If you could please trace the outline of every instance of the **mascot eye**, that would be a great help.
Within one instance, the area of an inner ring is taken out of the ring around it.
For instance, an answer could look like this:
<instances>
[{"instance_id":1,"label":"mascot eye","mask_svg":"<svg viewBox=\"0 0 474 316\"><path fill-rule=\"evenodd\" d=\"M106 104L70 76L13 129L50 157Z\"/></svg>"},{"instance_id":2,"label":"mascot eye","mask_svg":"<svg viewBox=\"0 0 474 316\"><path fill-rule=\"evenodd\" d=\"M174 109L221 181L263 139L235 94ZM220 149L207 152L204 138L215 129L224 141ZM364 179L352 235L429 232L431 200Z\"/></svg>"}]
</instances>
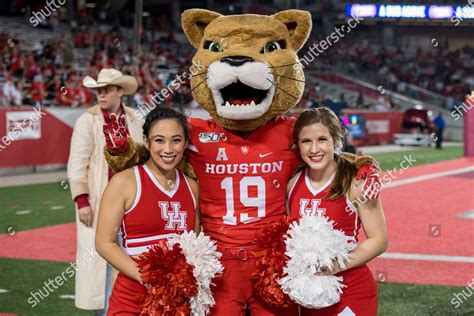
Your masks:
<instances>
[{"instance_id":1,"label":"mascot eye","mask_svg":"<svg viewBox=\"0 0 474 316\"><path fill-rule=\"evenodd\" d=\"M262 50L261 53L267 53L282 49L286 48L286 44L284 40L280 40L282 41L271 41L266 44Z\"/></svg>"},{"instance_id":2,"label":"mascot eye","mask_svg":"<svg viewBox=\"0 0 474 316\"><path fill-rule=\"evenodd\" d=\"M206 41L204 44L204 48L214 52L223 52L223 49L219 43L217 42Z\"/></svg>"}]
</instances>

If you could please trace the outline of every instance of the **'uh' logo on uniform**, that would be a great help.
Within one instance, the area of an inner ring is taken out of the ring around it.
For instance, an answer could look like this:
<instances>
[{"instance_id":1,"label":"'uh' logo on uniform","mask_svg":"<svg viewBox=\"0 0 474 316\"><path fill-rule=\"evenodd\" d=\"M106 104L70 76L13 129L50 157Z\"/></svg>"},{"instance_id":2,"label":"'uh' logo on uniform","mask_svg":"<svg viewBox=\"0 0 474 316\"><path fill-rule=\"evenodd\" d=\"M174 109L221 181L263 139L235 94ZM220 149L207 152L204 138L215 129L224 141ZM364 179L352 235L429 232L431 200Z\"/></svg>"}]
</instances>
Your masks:
<instances>
[{"instance_id":1,"label":"'uh' logo on uniform","mask_svg":"<svg viewBox=\"0 0 474 316\"><path fill-rule=\"evenodd\" d=\"M161 210L161 215L163 219L167 221L165 228L167 230L187 230L186 221L187 213L183 211L184 212L180 212L181 206L180 202L164 202L160 201L159 206Z\"/></svg>"},{"instance_id":2,"label":"'uh' logo on uniform","mask_svg":"<svg viewBox=\"0 0 474 316\"><path fill-rule=\"evenodd\" d=\"M324 216L325 214L326 209L324 208L318 208L321 203L321 199L300 199L299 205L300 207L300 211L299 209L300 216Z\"/></svg>"}]
</instances>

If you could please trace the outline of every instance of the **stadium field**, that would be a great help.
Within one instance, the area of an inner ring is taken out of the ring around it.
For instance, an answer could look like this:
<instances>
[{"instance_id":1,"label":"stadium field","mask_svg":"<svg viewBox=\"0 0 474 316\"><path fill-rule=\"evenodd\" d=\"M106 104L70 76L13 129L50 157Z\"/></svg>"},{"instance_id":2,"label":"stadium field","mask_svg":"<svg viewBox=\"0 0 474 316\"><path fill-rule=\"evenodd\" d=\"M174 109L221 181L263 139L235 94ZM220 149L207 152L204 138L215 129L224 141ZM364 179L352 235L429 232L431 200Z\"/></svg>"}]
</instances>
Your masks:
<instances>
[{"instance_id":1,"label":"stadium field","mask_svg":"<svg viewBox=\"0 0 474 316\"><path fill-rule=\"evenodd\" d=\"M393 170L382 196L389 229L390 246L386 253L370 265L379 285L379 315L473 315L474 303L472 297L455 304L451 302L463 292L470 293L467 284L473 277L474 267L472 245L472 220L458 216L474 208L472 197L472 183L474 178L473 159L462 158L462 147L451 147L440 150L426 148L386 154L375 154L385 172ZM43 298L33 307L31 295L44 287L46 282L64 274L75 257L75 228L73 206L66 183L58 181L57 183L0 188L0 226L2 230L0 237L0 312L21 315L93 315L93 313L78 310L74 306L74 276L68 277L63 284ZM405 171L402 167L395 170L411 153L413 162Z\"/></svg>"},{"instance_id":2,"label":"stadium field","mask_svg":"<svg viewBox=\"0 0 474 316\"><path fill-rule=\"evenodd\" d=\"M379 162L382 170L393 170L394 167L399 167L400 162L406 157L412 155L412 159L416 160L411 166L423 165L463 157L464 146L453 146L451 147L446 147L441 150L438 150L431 147L424 147L409 149L402 151L383 153L373 154L372 156L376 158Z\"/></svg>"},{"instance_id":3,"label":"stadium field","mask_svg":"<svg viewBox=\"0 0 474 316\"><path fill-rule=\"evenodd\" d=\"M66 263L30 260L22 260L1 258L0 263L2 271L0 282L2 288L10 291L0 294L1 313L10 313L20 315L93 315L92 312L82 311L75 308L72 297L74 293L74 282L73 278L48 296L34 308L27 302L31 291L36 291L43 287L43 282L60 274L70 265ZM456 309L449 303L455 293L460 292L463 288L457 287L391 283L379 283L379 315L460 315L471 315L474 311L474 304L472 300L466 302Z\"/></svg>"}]
</instances>

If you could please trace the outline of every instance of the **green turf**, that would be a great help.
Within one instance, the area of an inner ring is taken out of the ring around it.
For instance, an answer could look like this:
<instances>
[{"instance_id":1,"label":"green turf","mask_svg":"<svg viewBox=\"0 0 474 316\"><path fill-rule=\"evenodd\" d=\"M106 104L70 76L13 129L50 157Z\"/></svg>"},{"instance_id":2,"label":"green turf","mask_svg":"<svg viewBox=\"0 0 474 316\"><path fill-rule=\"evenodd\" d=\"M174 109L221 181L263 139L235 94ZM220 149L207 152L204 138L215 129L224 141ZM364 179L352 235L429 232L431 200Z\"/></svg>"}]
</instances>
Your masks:
<instances>
[{"instance_id":1,"label":"green turf","mask_svg":"<svg viewBox=\"0 0 474 316\"><path fill-rule=\"evenodd\" d=\"M74 307L74 299L62 299L58 297L61 295L74 295L74 276L68 277L67 273L62 274L66 277L67 281L55 289L52 285L48 286L54 291L46 291L44 282L48 282L48 278L52 280L63 273L70 266L68 263L41 261L0 258L0 288L8 290L6 293L0 293L0 313L14 313L22 315L93 315L93 312L80 310ZM46 295L42 301L39 295L37 297L40 302L33 308L33 301L28 302L32 292L40 291Z\"/></svg>"},{"instance_id":2,"label":"green turf","mask_svg":"<svg viewBox=\"0 0 474 316\"><path fill-rule=\"evenodd\" d=\"M72 222L75 220L74 208L69 189L65 184L55 183L50 184L32 185L0 188L0 233L11 233L14 231L18 231ZM29 210L32 213L17 216L16 212ZM53 207L59 207L56 209L50 209Z\"/></svg>"},{"instance_id":3,"label":"green turf","mask_svg":"<svg viewBox=\"0 0 474 316\"><path fill-rule=\"evenodd\" d=\"M457 308L450 302L455 298L455 294L459 293L463 290L469 296L468 289L460 287L438 286L411 284L387 283L379 283L379 315L385 315L389 316L396 315L418 316L425 315L434 315L438 316L453 315L474 315L474 299L471 297L464 301ZM469 280L466 279L466 287Z\"/></svg>"},{"instance_id":4,"label":"green turf","mask_svg":"<svg viewBox=\"0 0 474 316\"><path fill-rule=\"evenodd\" d=\"M443 161L464 157L463 146L454 146L452 147L446 147L440 150L431 147L415 148L405 151L375 154L370 155L378 160L382 170L393 170L395 167L400 169L400 163L408 158L417 161L412 163L411 167L414 166L428 164ZM411 158L409 157L411 153ZM406 166L405 162L404 166Z\"/></svg>"},{"instance_id":5,"label":"green turf","mask_svg":"<svg viewBox=\"0 0 474 316\"><path fill-rule=\"evenodd\" d=\"M66 263L0 258L0 289L8 289L7 293L0 293L0 313L14 313L22 315L93 315L92 312L82 311L75 308L73 299L60 299L59 295L74 295L74 276L70 277L64 284L53 291L33 308L28 300L32 292L37 292L41 289L45 294L44 283L61 275L70 265ZM472 298L466 300L456 309L451 303L455 293L460 293L463 289L467 293L467 289L460 287L434 286L409 284L386 283L379 283L379 315L385 315L389 316L402 315L416 316L427 315L474 315L474 302Z\"/></svg>"}]
</instances>

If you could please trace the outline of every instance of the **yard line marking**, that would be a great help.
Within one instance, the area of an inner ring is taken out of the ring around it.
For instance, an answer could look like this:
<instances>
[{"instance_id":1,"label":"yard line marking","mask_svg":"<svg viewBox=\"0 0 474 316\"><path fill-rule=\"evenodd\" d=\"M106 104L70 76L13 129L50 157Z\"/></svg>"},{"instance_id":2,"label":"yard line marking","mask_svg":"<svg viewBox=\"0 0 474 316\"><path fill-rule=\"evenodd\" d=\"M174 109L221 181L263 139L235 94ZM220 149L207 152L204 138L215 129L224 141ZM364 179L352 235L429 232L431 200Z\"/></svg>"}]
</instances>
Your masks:
<instances>
[{"instance_id":1,"label":"yard line marking","mask_svg":"<svg viewBox=\"0 0 474 316\"><path fill-rule=\"evenodd\" d=\"M385 188L394 187L407 184L428 180L440 177L458 174L474 171L474 166L469 166L471 167L460 168L462 169L456 169L448 171L431 174L424 175L406 179L395 181L390 183L386 185L384 185Z\"/></svg>"},{"instance_id":2,"label":"yard line marking","mask_svg":"<svg viewBox=\"0 0 474 316\"><path fill-rule=\"evenodd\" d=\"M64 295L60 295L59 298L64 299L74 299L75 297L75 295L66 294Z\"/></svg>"},{"instance_id":3,"label":"yard line marking","mask_svg":"<svg viewBox=\"0 0 474 316\"><path fill-rule=\"evenodd\" d=\"M53 210L57 210L62 209L65 207L61 205L56 205L58 206L53 206L49 209Z\"/></svg>"},{"instance_id":4,"label":"yard line marking","mask_svg":"<svg viewBox=\"0 0 474 316\"><path fill-rule=\"evenodd\" d=\"M20 210L22 211L18 211L17 210L16 215L24 215L29 214L33 211L29 210Z\"/></svg>"},{"instance_id":5,"label":"yard line marking","mask_svg":"<svg viewBox=\"0 0 474 316\"><path fill-rule=\"evenodd\" d=\"M2 294L8 292L9 290L4 289L0 289L0 294Z\"/></svg>"},{"instance_id":6,"label":"yard line marking","mask_svg":"<svg viewBox=\"0 0 474 316\"><path fill-rule=\"evenodd\" d=\"M440 261L453 262L470 263L474 263L474 257L460 256L436 255L417 254L403 253L384 253L378 257L380 258L387 259L401 259L410 260L433 261Z\"/></svg>"},{"instance_id":7,"label":"yard line marking","mask_svg":"<svg viewBox=\"0 0 474 316\"><path fill-rule=\"evenodd\" d=\"M468 219L474 219L474 210L469 210L471 211L467 211L457 215L458 217Z\"/></svg>"}]
</instances>

